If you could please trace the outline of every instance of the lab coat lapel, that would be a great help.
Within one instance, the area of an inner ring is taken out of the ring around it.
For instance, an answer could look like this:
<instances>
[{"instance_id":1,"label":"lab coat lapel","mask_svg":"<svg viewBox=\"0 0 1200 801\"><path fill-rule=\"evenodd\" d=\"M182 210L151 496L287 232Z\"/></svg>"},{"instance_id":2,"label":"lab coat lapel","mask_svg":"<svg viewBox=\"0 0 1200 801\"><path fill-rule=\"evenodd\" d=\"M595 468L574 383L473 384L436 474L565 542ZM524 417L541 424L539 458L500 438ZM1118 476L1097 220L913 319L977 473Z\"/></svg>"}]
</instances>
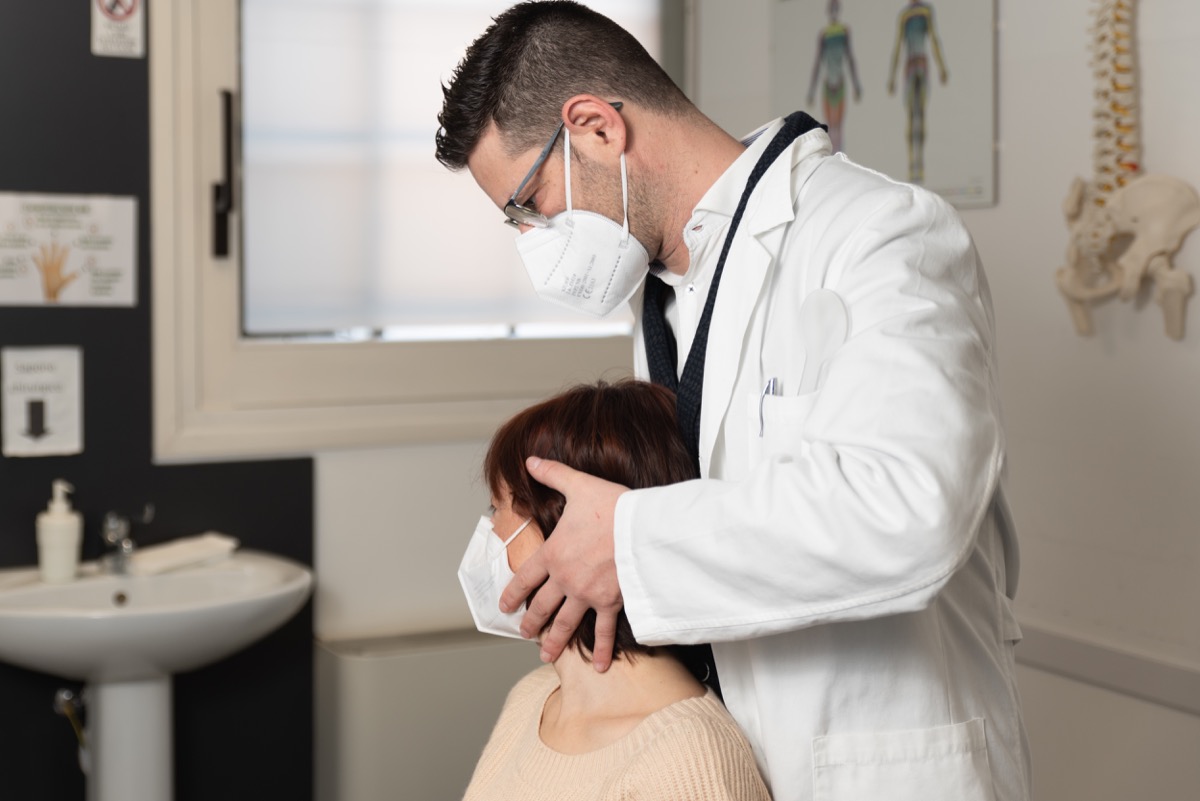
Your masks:
<instances>
[{"instance_id":1,"label":"lab coat lapel","mask_svg":"<svg viewBox=\"0 0 1200 801\"><path fill-rule=\"evenodd\" d=\"M773 166L765 173L750 200L727 258L712 316L706 357L701 415L699 452L702 474L708 477L715 442L729 407L740 367L745 337L765 279L781 248L787 223L794 219L792 196L792 165L803 155L802 138L780 155Z\"/></svg>"}]
</instances>

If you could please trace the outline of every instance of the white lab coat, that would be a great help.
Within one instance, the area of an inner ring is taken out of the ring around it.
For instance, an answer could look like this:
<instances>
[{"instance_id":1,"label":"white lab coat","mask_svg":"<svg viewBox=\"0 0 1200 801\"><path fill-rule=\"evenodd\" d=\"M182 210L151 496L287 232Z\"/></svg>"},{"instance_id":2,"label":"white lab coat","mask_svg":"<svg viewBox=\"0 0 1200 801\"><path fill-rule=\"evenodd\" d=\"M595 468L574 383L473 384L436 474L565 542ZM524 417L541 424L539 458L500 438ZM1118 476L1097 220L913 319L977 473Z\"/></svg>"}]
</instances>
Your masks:
<instances>
[{"instance_id":1,"label":"white lab coat","mask_svg":"<svg viewBox=\"0 0 1200 801\"><path fill-rule=\"evenodd\" d=\"M827 135L818 129L799 138L766 173L748 206L722 276L708 341L700 440L701 480L626 493L616 506L616 565L628 617L639 641L649 644L712 642L727 706L749 736L776 801L1028 801L1029 759L1014 677L1012 645L1021 637L1011 605L1018 570L1016 545L999 487L1004 458L989 293L972 243L955 212L936 195L889 179L831 154ZM818 288L834 291L844 305L849 335L828 360L817 391L796 395L806 356L799 315L805 297ZM747 172L782 121L776 120L731 169ZM635 337L635 371L648 375L639 323ZM769 378L776 378L779 394L760 397Z\"/></svg>"}]
</instances>

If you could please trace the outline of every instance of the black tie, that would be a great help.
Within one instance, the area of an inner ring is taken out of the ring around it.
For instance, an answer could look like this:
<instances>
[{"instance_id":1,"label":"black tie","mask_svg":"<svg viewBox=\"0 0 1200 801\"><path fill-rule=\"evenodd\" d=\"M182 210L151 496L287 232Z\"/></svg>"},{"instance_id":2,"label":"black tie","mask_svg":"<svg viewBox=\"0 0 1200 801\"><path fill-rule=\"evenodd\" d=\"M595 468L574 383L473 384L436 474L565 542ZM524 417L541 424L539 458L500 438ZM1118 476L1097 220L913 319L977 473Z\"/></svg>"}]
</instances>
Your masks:
<instances>
[{"instance_id":1,"label":"black tie","mask_svg":"<svg viewBox=\"0 0 1200 801\"><path fill-rule=\"evenodd\" d=\"M681 378L677 378L677 341L665 321L664 309L668 288L656 275L647 276L644 293L642 327L651 380L676 392L678 426L698 471L701 398L709 325L726 259L749 198L761 177L776 159L798 136L817 127L825 128L803 112L795 112L786 118L783 126L768 144L751 173L729 227ZM715 662L709 644L691 646L675 646L676 654L700 680L721 694Z\"/></svg>"},{"instance_id":2,"label":"black tie","mask_svg":"<svg viewBox=\"0 0 1200 801\"><path fill-rule=\"evenodd\" d=\"M699 468L700 410L709 327L725 262L751 194L762 176L780 154L799 136L817 127L828 129L803 112L794 112L785 118L783 126L770 141L751 172L729 227L706 300L682 374L678 379L676 341L665 320L664 309L668 288L655 274L647 277L644 293L642 327L651 380L676 392L678 424L693 459Z\"/></svg>"}]
</instances>

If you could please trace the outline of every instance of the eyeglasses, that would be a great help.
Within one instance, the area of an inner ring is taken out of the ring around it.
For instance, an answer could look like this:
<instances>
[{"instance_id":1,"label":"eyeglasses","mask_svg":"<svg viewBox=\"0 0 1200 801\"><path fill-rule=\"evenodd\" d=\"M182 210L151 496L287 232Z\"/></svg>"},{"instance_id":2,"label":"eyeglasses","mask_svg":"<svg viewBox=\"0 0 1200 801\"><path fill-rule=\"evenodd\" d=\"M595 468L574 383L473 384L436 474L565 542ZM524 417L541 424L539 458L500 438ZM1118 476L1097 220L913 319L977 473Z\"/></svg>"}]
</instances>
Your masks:
<instances>
[{"instance_id":1,"label":"eyeglasses","mask_svg":"<svg viewBox=\"0 0 1200 801\"><path fill-rule=\"evenodd\" d=\"M565 122L560 121L551 138L543 148L530 169L511 196L503 209L506 216L505 224L515 227L525 225L541 228L548 227L551 223L546 216L535 210L522 205L517 200L528 183L538 171L547 158L563 129ZM609 102L618 111L623 107L623 103L619 101Z\"/></svg>"}]
</instances>

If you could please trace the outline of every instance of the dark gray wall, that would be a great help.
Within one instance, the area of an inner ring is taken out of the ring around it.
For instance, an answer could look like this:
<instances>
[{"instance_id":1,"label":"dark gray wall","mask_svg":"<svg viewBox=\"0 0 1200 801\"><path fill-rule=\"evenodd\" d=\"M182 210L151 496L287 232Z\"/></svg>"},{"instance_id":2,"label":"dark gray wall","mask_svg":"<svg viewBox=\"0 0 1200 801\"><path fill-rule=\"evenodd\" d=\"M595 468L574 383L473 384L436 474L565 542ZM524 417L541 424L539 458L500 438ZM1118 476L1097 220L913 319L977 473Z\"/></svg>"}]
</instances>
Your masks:
<instances>
[{"instance_id":1,"label":"dark gray wall","mask_svg":"<svg viewBox=\"0 0 1200 801\"><path fill-rule=\"evenodd\" d=\"M135 196L138 204L138 305L134 308L0 308L0 346L81 346L83 350L84 453L80 456L25 459L0 458L0 568L36 563L34 519L49 497L50 481L61 476L76 485L75 505L85 516L85 559L100 553L98 522L107 509L138 511L148 500L156 505L157 519L133 534L142 545L214 529L239 537L244 546L274 552L311 565L313 534L312 460L158 467L151 462L151 356L148 61L93 57L90 52L90 3L77 0L0 2L0 191ZM175 678L177 801L312 799L312 618L310 605L281 630L227 661ZM54 689L71 683L0 664L0 798L9 801L78 801L84 798L84 780L75 762L74 738L68 723L50 710Z\"/></svg>"}]
</instances>

